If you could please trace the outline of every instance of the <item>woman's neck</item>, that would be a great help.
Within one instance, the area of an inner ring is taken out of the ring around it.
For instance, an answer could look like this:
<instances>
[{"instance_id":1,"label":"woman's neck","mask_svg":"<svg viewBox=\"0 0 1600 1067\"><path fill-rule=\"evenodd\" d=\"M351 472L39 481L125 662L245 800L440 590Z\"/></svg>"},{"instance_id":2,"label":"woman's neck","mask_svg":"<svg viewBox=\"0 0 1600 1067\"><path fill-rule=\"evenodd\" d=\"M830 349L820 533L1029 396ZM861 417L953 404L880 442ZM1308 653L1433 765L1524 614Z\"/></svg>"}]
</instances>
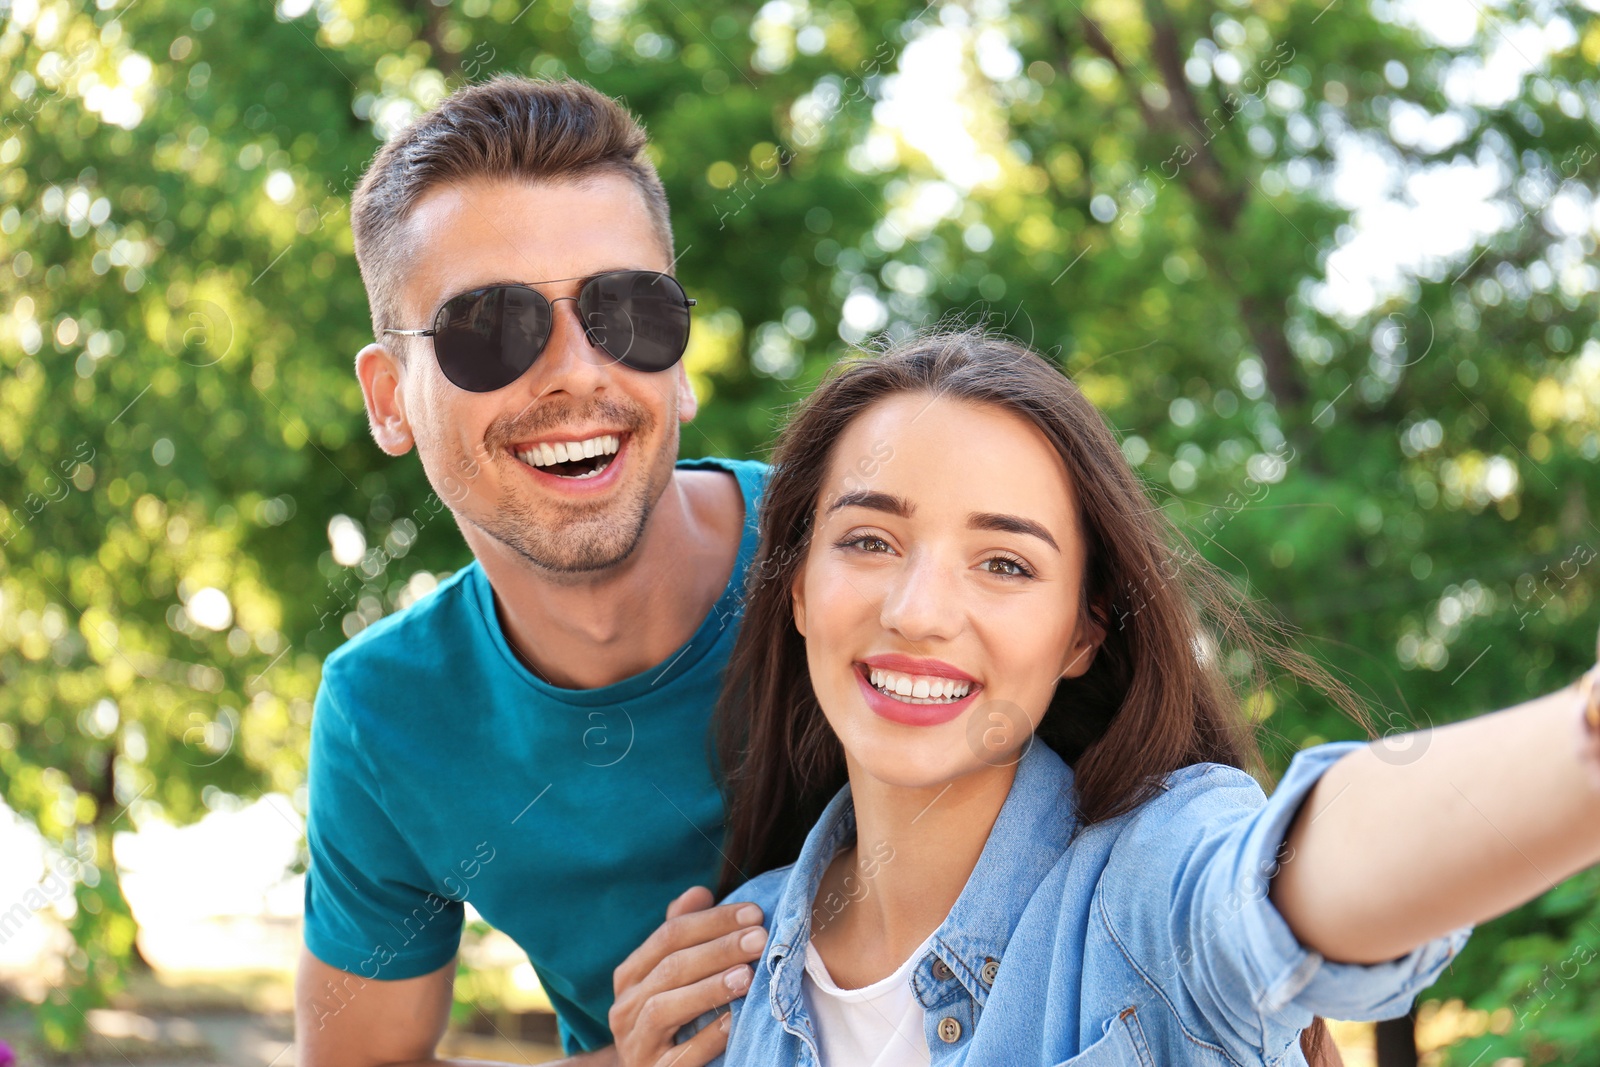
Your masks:
<instances>
[{"instance_id":1,"label":"woman's neck","mask_svg":"<svg viewBox=\"0 0 1600 1067\"><path fill-rule=\"evenodd\" d=\"M812 940L835 982L842 988L861 988L892 974L947 917L973 871L1015 777L1015 766L987 767L940 786L910 788L889 784L869 776L851 763L850 778L857 828L856 844L836 855L825 873L813 905Z\"/></svg>"}]
</instances>

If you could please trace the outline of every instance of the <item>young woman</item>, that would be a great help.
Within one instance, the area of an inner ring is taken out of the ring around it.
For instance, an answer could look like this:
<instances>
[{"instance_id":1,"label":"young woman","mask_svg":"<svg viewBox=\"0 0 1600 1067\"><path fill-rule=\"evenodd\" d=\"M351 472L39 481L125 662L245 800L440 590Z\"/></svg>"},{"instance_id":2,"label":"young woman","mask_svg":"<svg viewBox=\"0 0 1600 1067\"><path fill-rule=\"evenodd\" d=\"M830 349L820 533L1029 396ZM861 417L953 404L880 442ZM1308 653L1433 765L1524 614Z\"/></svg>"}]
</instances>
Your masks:
<instances>
[{"instance_id":1,"label":"young woman","mask_svg":"<svg viewBox=\"0 0 1600 1067\"><path fill-rule=\"evenodd\" d=\"M1300 751L1270 799L1243 768L1261 766L1234 694L1286 673L1317 687L1360 718L1353 697L1297 652L1164 522L1099 414L1070 381L1029 349L979 332L927 335L841 367L804 404L781 437L761 519L763 540L718 720L720 755L731 782L725 887L763 907L769 935L746 996L733 1010L725 1065L772 1065L1296 1065L1333 1055L1317 1016L1375 1019L1402 1015L1466 941L1472 924L1505 911L1600 858L1600 798L1593 684L1432 732L1425 749L1341 742Z\"/></svg>"}]
</instances>

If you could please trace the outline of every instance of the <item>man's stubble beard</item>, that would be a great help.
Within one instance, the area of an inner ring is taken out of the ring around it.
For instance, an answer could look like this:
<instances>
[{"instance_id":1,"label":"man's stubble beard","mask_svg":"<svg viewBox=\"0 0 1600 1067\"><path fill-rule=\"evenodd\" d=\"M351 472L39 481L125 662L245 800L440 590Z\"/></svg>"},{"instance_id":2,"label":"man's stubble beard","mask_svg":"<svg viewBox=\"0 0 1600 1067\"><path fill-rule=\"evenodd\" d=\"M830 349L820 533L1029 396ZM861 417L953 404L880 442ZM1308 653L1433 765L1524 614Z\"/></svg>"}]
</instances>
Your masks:
<instances>
[{"instance_id":1,"label":"man's stubble beard","mask_svg":"<svg viewBox=\"0 0 1600 1067\"><path fill-rule=\"evenodd\" d=\"M614 568L630 558L642 542L652 511L671 481L678 448L677 433L669 433L650 457L645 481L629 498L609 505L549 505L542 511L522 499L501 504L488 519L473 524L547 575L580 576ZM630 463L640 458L638 446L641 434L636 430L630 443ZM499 462L514 464L522 462L505 452ZM521 477L521 472L507 471L512 478Z\"/></svg>"},{"instance_id":2,"label":"man's stubble beard","mask_svg":"<svg viewBox=\"0 0 1600 1067\"><path fill-rule=\"evenodd\" d=\"M654 485L645 484L634 498L607 509L551 507L544 516L522 502L499 508L491 519L473 525L523 558L536 569L554 575L582 575L615 567L629 558L641 542L652 510Z\"/></svg>"}]
</instances>

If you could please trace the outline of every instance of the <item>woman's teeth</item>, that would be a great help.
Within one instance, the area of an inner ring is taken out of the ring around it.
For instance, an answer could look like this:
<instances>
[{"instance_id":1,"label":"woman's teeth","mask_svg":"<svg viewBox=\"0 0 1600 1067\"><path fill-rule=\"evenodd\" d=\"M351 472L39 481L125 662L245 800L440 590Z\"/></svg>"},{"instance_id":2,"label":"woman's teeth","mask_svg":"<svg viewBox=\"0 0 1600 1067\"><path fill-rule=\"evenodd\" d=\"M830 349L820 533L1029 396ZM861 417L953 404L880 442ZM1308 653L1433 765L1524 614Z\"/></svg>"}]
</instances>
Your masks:
<instances>
[{"instance_id":1,"label":"woman's teeth","mask_svg":"<svg viewBox=\"0 0 1600 1067\"><path fill-rule=\"evenodd\" d=\"M869 679L872 685L884 694L905 702L915 704L948 704L964 698L968 693L972 683L944 677L911 675L880 669L869 669Z\"/></svg>"}]
</instances>

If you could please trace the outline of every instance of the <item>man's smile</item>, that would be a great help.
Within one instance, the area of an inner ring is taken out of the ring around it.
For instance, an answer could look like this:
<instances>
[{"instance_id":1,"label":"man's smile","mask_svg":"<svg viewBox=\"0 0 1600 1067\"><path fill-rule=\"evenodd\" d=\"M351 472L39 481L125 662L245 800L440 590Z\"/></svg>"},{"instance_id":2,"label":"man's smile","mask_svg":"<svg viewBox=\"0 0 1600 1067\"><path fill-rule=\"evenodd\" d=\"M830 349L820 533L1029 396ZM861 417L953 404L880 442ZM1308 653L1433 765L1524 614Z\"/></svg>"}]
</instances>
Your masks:
<instances>
[{"instance_id":1,"label":"man's smile","mask_svg":"<svg viewBox=\"0 0 1600 1067\"><path fill-rule=\"evenodd\" d=\"M635 436L632 432L600 433L582 436L559 430L562 439L549 438L536 442L521 442L506 450L541 487L565 496L576 494L587 496L606 492L621 481L623 469L632 453Z\"/></svg>"},{"instance_id":2,"label":"man's smile","mask_svg":"<svg viewBox=\"0 0 1600 1067\"><path fill-rule=\"evenodd\" d=\"M622 433L601 433L574 439L549 440L519 444L510 451L523 463L559 477L580 480L596 477L610 466L622 443Z\"/></svg>"}]
</instances>

